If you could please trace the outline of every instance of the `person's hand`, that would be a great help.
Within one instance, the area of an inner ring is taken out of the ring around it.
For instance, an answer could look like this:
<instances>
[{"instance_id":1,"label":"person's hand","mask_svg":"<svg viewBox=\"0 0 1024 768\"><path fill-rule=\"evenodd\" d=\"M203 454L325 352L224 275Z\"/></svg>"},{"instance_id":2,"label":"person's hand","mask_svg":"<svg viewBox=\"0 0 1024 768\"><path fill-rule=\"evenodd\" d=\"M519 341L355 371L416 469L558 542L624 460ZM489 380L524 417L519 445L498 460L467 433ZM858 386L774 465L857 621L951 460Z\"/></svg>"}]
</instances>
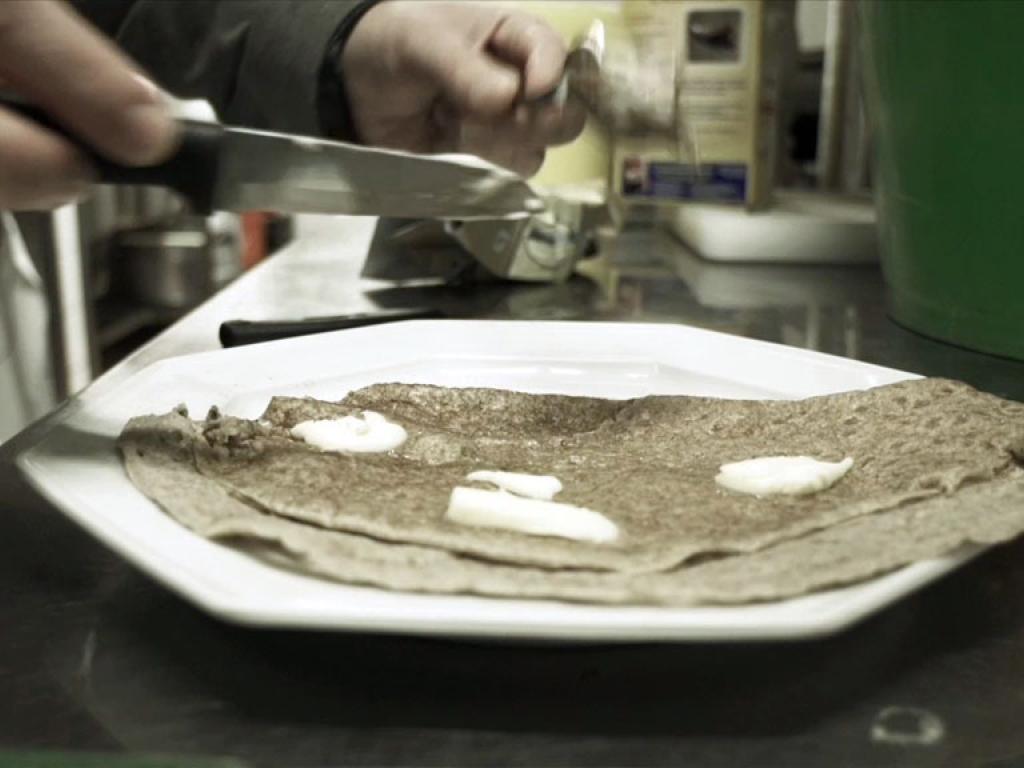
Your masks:
<instances>
[{"instance_id":1,"label":"person's hand","mask_svg":"<svg viewBox=\"0 0 1024 768\"><path fill-rule=\"evenodd\" d=\"M545 147L569 142L581 132L585 117L582 106L571 98L565 105L529 103L555 90L562 75L567 50L560 36L544 22L532 16L497 4L414 0L386 0L373 8L357 23L342 53L341 69L358 138L365 143L416 152L464 152L478 155L529 176L543 163Z\"/></svg>"},{"instance_id":2,"label":"person's hand","mask_svg":"<svg viewBox=\"0 0 1024 768\"><path fill-rule=\"evenodd\" d=\"M37 105L103 155L125 164L140 165L158 162L171 152L176 142L176 128L161 94L122 54L57 0L0 0L0 90ZM91 167L72 144L9 111L0 109L0 209L47 209L80 197L91 179Z\"/></svg>"}]
</instances>

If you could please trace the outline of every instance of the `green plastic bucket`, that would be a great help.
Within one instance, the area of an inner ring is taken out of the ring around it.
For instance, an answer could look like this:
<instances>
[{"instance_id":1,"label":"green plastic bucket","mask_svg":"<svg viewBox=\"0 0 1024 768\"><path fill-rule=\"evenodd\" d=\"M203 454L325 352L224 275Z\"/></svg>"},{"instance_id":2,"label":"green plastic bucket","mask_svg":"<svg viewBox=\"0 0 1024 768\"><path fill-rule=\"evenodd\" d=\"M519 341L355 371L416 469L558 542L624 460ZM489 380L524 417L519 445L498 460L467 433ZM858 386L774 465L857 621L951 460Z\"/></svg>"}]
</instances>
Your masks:
<instances>
[{"instance_id":1,"label":"green plastic bucket","mask_svg":"<svg viewBox=\"0 0 1024 768\"><path fill-rule=\"evenodd\" d=\"M883 268L888 286L891 312L896 321L926 335L982 351L1024 359L1024 2L1013 0L862 0L859 5L868 111L874 125L877 154L877 193Z\"/></svg>"}]
</instances>

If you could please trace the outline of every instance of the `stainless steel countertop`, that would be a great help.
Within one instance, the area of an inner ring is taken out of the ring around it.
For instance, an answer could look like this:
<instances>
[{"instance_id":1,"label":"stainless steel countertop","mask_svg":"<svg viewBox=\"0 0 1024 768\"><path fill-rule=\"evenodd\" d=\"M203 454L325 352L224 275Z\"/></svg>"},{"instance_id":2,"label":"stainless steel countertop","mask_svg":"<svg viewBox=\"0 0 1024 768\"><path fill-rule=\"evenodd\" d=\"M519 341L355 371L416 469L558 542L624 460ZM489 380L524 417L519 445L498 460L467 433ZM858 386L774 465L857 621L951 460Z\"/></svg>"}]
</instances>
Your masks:
<instances>
[{"instance_id":1,"label":"stainless steel countertop","mask_svg":"<svg viewBox=\"0 0 1024 768\"><path fill-rule=\"evenodd\" d=\"M1024 747L1024 542L999 548L930 588L837 637L807 643L569 648L483 645L377 636L253 631L225 625L195 610L98 545L26 487L11 464L19 448L31 442L36 426L0 448L0 749L36 748L237 756L257 766L495 764L760 766L1019 765ZM217 348L217 328L224 319L277 319L429 306L467 317L678 322L825 351L926 374L959 378L997 394L1024 400L1024 364L976 354L925 339L895 326L885 315L882 280L877 268L734 266L703 263L659 233L629 233L618 243L604 284L578 279L564 285L448 287L426 284L399 286L358 279L373 224L368 220L314 219L301 222L297 241L150 342L63 407L74 408L160 358ZM940 738L896 745L891 734L938 724Z\"/></svg>"}]
</instances>

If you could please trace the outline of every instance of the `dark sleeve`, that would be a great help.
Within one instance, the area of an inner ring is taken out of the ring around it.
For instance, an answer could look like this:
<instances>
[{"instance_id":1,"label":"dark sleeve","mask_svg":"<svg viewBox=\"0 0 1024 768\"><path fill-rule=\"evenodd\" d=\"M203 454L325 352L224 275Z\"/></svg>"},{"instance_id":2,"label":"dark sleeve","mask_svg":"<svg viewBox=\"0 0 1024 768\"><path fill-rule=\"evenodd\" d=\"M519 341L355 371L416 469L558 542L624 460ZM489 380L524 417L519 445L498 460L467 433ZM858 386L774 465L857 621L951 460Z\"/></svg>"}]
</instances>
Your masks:
<instances>
[{"instance_id":1,"label":"dark sleeve","mask_svg":"<svg viewBox=\"0 0 1024 768\"><path fill-rule=\"evenodd\" d=\"M74 0L75 7L115 41L168 91L182 98L200 98L208 100L225 123L310 135L328 135L352 139L348 108L335 63L350 30L374 2L366 0Z\"/></svg>"}]
</instances>

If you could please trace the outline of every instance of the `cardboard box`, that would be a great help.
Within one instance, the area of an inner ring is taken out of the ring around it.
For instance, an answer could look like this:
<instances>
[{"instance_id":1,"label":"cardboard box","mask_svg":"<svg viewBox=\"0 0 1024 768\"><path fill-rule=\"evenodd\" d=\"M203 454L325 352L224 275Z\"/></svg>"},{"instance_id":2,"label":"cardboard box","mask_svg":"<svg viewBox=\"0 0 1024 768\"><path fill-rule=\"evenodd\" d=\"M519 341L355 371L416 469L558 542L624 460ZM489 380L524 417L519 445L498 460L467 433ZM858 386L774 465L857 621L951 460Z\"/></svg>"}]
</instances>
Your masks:
<instances>
[{"instance_id":1,"label":"cardboard box","mask_svg":"<svg viewBox=\"0 0 1024 768\"><path fill-rule=\"evenodd\" d=\"M779 148L781 82L794 41L794 0L633 0L623 5L624 20L635 45L637 66L649 72L659 72L665 91L655 97L675 99L688 141L675 142L644 137L618 138L612 150L611 188L627 202L674 204L697 201L741 205L752 209L765 206L770 200Z\"/></svg>"}]
</instances>

